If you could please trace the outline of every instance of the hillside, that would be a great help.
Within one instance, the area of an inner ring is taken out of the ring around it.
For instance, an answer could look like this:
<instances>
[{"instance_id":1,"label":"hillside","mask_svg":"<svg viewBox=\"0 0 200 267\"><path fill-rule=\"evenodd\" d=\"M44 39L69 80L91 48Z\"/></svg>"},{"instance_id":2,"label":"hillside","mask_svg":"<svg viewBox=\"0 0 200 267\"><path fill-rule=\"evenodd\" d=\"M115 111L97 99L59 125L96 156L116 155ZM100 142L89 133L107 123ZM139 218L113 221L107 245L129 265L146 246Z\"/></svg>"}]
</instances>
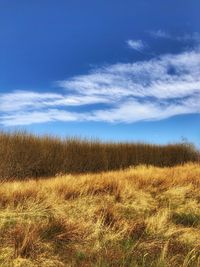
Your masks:
<instances>
[{"instance_id":1,"label":"hillside","mask_svg":"<svg viewBox=\"0 0 200 267\"><path fill-rule=\"evenodd\" d=\"M49 266L142 266L199 267L200 265L200 166L196 164L187 164L183 166L168 168L161 168L140 166L120 171L107 172L96 174L74 175L59 176L47 179L22 181L2 182L0 189L0 266L4 267L13 266Z\"/></svg>"}]
</instances>

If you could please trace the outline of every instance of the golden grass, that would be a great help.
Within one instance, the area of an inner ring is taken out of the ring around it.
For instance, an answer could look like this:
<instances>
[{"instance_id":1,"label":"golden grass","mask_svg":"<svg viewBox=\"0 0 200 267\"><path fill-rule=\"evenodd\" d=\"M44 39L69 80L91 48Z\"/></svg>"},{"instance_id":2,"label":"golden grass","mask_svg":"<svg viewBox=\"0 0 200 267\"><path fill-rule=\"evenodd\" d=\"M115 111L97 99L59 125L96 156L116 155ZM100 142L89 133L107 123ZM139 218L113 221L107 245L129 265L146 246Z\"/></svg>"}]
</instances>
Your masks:
<instances>
[{"instance_id":1,"label":"golden grass","mask_svg":"<svg viewBox=\"0 0 200 267\"><path fill-rule=\"evenodd\" d=\"M161 168L140 166L122 171L115 171L96 174L74 175L61 176L44 180L15 181L2 183L0 189L0 267L19 266L38 266L42 267L65 266L139 266L200 267L200 166L196 164L185 164L187 165L170 168Z\"/></svg>"}]
</instances>

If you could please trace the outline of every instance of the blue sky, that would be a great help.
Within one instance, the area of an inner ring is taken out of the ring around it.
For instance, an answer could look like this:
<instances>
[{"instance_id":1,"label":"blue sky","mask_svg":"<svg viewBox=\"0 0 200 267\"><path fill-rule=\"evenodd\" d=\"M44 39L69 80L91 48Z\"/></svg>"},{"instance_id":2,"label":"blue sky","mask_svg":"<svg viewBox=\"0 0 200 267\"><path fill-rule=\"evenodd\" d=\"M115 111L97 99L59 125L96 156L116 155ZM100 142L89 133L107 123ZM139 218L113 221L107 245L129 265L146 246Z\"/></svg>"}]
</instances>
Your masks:
<instances>
[{"instance_id":1,"label":"blue sky","mask_svg":"<svg viewBox=\"0 0 200 267\"><path fill-rule=\"evenodd\" d=\"M105 140L141 141L159 143L166 143L179 141L184 137L200 146L200 18L199 14L200 4L199 0L170 0L166 1L156 0L83 0L51 0L35 1L16 0L12 1L0 0L0 128L6 130L26 129L35 133L49 133L63 136L70 135L98 138Z\"/></svg>"}]
</instances>

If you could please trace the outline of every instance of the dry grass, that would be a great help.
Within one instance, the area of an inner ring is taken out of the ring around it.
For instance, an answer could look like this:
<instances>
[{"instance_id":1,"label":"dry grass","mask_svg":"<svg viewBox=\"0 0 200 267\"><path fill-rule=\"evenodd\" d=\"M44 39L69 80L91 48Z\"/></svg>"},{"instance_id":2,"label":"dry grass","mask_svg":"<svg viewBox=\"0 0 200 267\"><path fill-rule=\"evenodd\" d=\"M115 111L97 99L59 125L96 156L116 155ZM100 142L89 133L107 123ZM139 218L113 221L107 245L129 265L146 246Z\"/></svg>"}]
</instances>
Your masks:
<instances>
[{"instance_id":1,"label":"dry grass","mask_svg":"<svg viewBox=\"0 0 200 267\"><path fill-rule=\"evenodd\" d=\"M141 166L124 170L94 174L61 176L44 180L15 181L3 183L0 188L0 266L6 267L13 266L38 266L42 267L65 266L127 266L190 267L200 267L200 166L196 164L188 164L183 166L168 168L161 168Z\"/></svg>"}]
</instances>

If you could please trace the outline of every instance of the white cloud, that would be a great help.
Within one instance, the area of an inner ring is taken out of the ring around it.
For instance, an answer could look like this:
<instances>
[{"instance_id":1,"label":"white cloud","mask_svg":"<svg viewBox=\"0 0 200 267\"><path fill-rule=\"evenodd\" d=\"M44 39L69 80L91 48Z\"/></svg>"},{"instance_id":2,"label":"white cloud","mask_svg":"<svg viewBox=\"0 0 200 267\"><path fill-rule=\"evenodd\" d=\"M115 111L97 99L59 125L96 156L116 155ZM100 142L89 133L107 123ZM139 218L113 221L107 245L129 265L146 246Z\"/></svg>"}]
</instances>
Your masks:
<instances>
[{"instance_id":1,"label":"white cloud","mask_svg":"<svg viewBox=\"0 0 200 267\"><path fill-rule=\"evenodd\" d=\"M191 52L187 52L177 55L167 55L147 61L133 63L117 64L95 70L86 75L80 75L59 83L60 86L67 90L86 95L109 97L110 101L114 98L114 101L118 101L124 97L154 97L158 99L184 97L200 90L200 51L193 51Z\"/></svg>"},{"instance_id":2,"label":"white cloud","mask_svg":"<svg viewBox=\"0 0 200 267\"><path fill-rule=\"evenodd\" d=\"M20 110L24 108L30 108L32 107L37 109L39 107L47 105L53 101L58 100L62 98L59 94L47 93L41 93L25 91L15 91L10 93L4 94L0 94L0 111L8 112L11 111L15 111Z\"/></svg>"},{"instance_id":3,"label":"white cloud","mask_svg":"<svg viewBox=\"0 0 200 267\"><path fill-rule=\"evenodd\" d=\"M145 45L142 40L128 40L127 43L130 48L140 52L140 51L144 50L145 46Z\"/></svg>"},{"instance_id":4,"label":"white cloud","mask_svg":"<svg viewBox=\"0 0 200 267\"><path fill-rule=\"evenodd\" d=\"M155 37L156 38L171 38L171 35L167 32L163 30L159 30L155 31L151 31L149 32L151 36Z\"/></svg>"},{"instance_id":5,"label":"white cloud","mask_svg":"<svg viewBox=\"0 0 200 267\"><path fill-rule=\"evenodd\" d=\"M57 82L58 86L62 88L62 93L42 93L23 91L16 91L9 93L0 94L0 124L5 126L20 125L25 125L33 123L42 123L52 121L95 121L118 122L134 122L144 120L158 120L181 114L200 113L200 52L198 48L193 50L175 55L170 54L161 56L147 61L142 61L131 63L120 63L102 67L93 70L88 74L76 76L66 80ZM87 105L87 109L79 109L82 105ZM101 105L96 106L97 103Z\"/></svg>"},{"instance_id":6,"label":"white cloud","mask_svg":"<svg viewBox=\"0 0 200 267\"><path fill-rule=\"evenodd\" d=\"M168 118L172 116L185 114L196 113L200 113L200 107L195 105L190 105L189 101L182 102L178 104L174 104L166 102L160 103L148 101L142 103L132 100L134 101L128 101L121 104L116 108L108 110L104 110L96 111L91 119L95 121L118 122L124 122L128 123L140 121L146 121L159 120Z\"/></svg>"},{"instance_id":7,"label":"white cloud","mask_svg":"<svg viewBox=\"0 0 200 267\"><path fill-rule=\"evenodd\" d=\"M100 96L78 95L71 95L51 93L43 93L24 91L13 91L15 92L4 94L0 94L0 112L8 112L19 111L24 109L29 110L34 110L43 108L47 107L66 106L78 106L99 103L105 103L108 101L107 98Z\"/></svg>"},{"instance_id":8,"label":"white cloud","mask_svg":"<svg viewBox=\"0 0 200 267\"><path fill-rule=\"evenodd\" d=\"M54 121L72 121L83 120L85 116L81 116L81 114L71 112L63 111L65 110L51 109L47 109L49 110L35 111L31 111L33 112L27 111L22 111L22 112L3 115L1 119L2 120L2 124L6 126L27 125L35 123L42 123Z\"/></svg>"},{"instance_id":9,"label":"white cloud","mask_svg":"<svg viewBox=\"0 0 200 267\"><path fill-rule=\"evenodd\" d=\"M151 31L149 32L151 36L155 38L170 39L182 42L194 42L196 45L200 43L200 33L198 32L189 33L185 33L181 35L175 35L160 29L160 30L155 31Z\"/></svg>"},{"instance_id":10,"label":"white cloud","mask_svg":"<svg viewBox=\"0 0 200 267\"><path fill-rule=\"evenodd\" d=\"M52 117L50 112L42 111L43 112L37 111L32 111L34 112L26 111L27 112L22 112L14 113L2 116L2 123L7 126L20 125L29 125L31 121L32 125L34 123L40 123L47 122L51 121L51 117Z\"/></svg>"}]
</instances>

